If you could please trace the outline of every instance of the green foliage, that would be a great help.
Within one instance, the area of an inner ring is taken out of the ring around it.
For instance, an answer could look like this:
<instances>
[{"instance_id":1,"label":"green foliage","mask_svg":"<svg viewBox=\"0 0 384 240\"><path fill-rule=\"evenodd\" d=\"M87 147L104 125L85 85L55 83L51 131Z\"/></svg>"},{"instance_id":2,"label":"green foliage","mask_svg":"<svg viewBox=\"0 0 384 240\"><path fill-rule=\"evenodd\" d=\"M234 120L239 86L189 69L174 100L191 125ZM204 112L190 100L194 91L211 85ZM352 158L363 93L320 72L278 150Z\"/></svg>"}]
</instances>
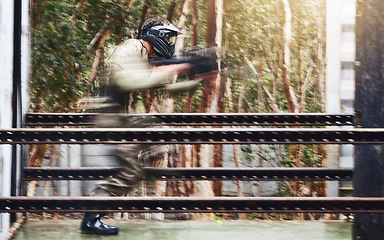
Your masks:
<instances>
[{"instance_id":1,"label":"green foliage","mask_svg":"<svg viewBox=\"0 0 384 240\"><path fill-rule=\"evenodd\" d=\"M82 72L86 70L89 66L89 59L85 56L87 43L81 28L73 28L70 16L74 9L74 1L45 1L40 3L39 16L39 24L37 28L33 30L32 55L31 90L31 102L35 104L44 103L42 111L55 111L59 112L73 110L73 99L79 98L83 93L85 85Z\"/></svg>"},{"instance_id":2,"label":"green foliage","mask_svg":"<svg viewBox=\"0 0 384 240\"><path fill-rule=\"evenodd\" d=\"M48 1L34 0L32 12L32 17L37 23L33 30L32 47L31 90L31 111L64 112L72 112L77 106L78 100L86 93L90 93L94 87L92 83L88 83L88 78L94 58L94 50L91 46L92 41L101 29L111 30L112 32L107 40L106 45L114 46L126 37L135 37L140 22L143 5L143 1L135 1L132 8L128 9L124 6L123 1L109 0L99 0L85 1L85 5L81 8L76 8L79 1L75 0L54 0ZM161 16L165 18L168 1L149 1L151 14L155 8L161 9Z\"/></svg>"}]
</instances>

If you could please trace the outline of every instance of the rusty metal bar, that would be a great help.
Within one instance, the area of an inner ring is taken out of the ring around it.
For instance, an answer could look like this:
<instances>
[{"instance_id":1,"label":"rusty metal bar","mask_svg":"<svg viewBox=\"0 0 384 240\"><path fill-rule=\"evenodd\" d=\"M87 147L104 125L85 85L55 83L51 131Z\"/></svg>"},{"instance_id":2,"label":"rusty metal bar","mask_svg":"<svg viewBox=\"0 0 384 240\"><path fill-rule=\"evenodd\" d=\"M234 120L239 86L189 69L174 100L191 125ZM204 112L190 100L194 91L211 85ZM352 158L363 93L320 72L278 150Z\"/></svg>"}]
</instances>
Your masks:
<instances>
[{"instance_id":1,"label":"rusty metal bar","mask_svg":"<svg viewBox=\"0 0 384 240\"><path fill-rule=\"evenodd\" d=\"M107 129L105 128L57 129L34 129L17 128L13 129L0 129L0 144L384 144L384 128L335 129L289 128L230 128L226 129L210 128L118 128Z\"/></svg>"},{"instance_id":2,"label":"rusty metal bar","mask_svg":"<svg viewBox=\"0 0 384 240\"><path fill-rule=\"evenodd\" d=\"M150 125L185 126L259 126L337 126L354 125L354 115L348 114L303 113L296 114L286 113L282 114L270 113L218 113L176 113L168 114L161 113L157 114L113 114L114 117L118 116L121 120L129 122L132 118L152 121ZM92 126L95 119L100 114L94 113L30 113L26 115L25 126Z\"/></svg>"},{"instance_id":3,"label":"rusty metal bar","mask_svg":"<svg viewBox=\"0 0 384 240\"><path fill-rule=\"evenodd\" d=\"M81 197L0 197L0 212L76 212L97 211L120 212L131 212L135 213L146 212L152 212L175 213L180 212L203 213L213 212L218 213L225 212L240 213L272 212L289 213L300 212L323 213L358 213L362 212L375 213L384 213L384 198L376 197L368 197L364 198L352 197L341 197L337 198L319 197L257 197L245 197L241 198L233 197L217 197L209 198L187 197Z\"/></svg>"},{"instance_id":4,"label":"rusty metal bar","mask_svg":"<svg viewBox=\"0 0 384 240\"><path fill-rule=\"evenodd\" d=\"M144 180L165 180L167 181L178 180L182 181L187 180L206 180L215 181L219 180L260 181L339 181L352 180L353 169L347 169L311 168L155 168L143 167L145 177ZM27 181L36 180L100 180L114 175L120 168L95 168L91 167L75 168L65 168L53 167L55 168L42 167L38 168L34 167L29 167L23 169L23 180Z\"/></svg>"}]
</instances>

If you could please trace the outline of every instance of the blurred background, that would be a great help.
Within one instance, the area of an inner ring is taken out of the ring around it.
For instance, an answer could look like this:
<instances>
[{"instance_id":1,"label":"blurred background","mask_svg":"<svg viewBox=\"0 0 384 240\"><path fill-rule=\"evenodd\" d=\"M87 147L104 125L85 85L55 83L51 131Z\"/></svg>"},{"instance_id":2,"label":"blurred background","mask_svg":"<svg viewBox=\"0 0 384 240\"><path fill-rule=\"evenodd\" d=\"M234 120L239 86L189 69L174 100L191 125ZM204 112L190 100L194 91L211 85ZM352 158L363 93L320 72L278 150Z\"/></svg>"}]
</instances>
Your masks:
<instances>
[{"instance_id":1,"label":"blurred background","mask_svg":"<svg viewBox=\"0 0 384 240\"><path fill-rule=\"evenodd\" d=\"M105 96L105 89L109 81L109 61L111 52L116 45L128 38L136 38L140 27L148 17L163 17L183 31L176 43L176 55L186 48L209 45L217 47L219 58L217 62L219 71L208 81L204 81L196 88L184 93L170 94L157 90L136 91L131 94L124 113L308 113L353 111L350 98L343 102L343 96L327 94L327 78L327 74L345 70L346 91L341 91L339 84L333 90L353 94L353 73L347 72L354 59L354 32L354 27L355 1L297 0L93 0L63 0L57 1L33 0L31 7L31 67L29 112L87 112L89 102ZM278 145L271 146L265 145L176 145L168 147L168 152L160 159L148 160L148 166L167 167L333 167L340 166L338 156L326 159L329 152L340 151L339 146L330 146L331 150L321 145L304 145L300 146ZM328 192L335 196L340 194L338 185L332 187L333 191L323 182L278 182L274 183L242 182L185 182L171 181L167 182L145 183L134 193L139 195L174 196L326 196ZM28 166L34 167L45 166L109 166L108 154L99 146L65 146L31 145ZM92 188L87 182L29 182L27 195L64 196L87 195ZM327 55L335 52L326 47L341 48L341 35L346 42L352 59L343 60L337 59L335 65ZM320 218L320 214L292 215L287 214L286 218ZM347 161L345 166L351 167L351 147L343 146ZM277 217L260 214L248 217L264 218ZM331 40L334 45L326 46ZM331 107L327 106L327 102L332 102Z\"/></svg>"}]
</instances>

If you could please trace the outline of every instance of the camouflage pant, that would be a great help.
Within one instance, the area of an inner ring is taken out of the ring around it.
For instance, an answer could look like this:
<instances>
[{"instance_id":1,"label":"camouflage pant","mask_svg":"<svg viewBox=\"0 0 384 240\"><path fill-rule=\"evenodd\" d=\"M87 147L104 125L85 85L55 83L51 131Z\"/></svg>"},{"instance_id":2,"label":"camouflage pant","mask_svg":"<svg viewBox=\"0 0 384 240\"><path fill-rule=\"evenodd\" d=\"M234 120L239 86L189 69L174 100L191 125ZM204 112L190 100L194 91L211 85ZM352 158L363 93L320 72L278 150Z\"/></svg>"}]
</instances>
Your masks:
<instances>
[{"instance_id":1,"label":"camouflage pant","mask_svg":"<svg viewBox=\"0 0 384 240\"><path fill-rule=\"evenodd\" d=\"M98 196L125 196L132 192L137 186L139 182L143 179L144 175L142 168L143 163L146 158L156 158L160 157L164 154L165 148L164 146L154 145L122 145L113 148L112 152L118 163L121 169L111 177L107 179L103 182L99 183L94 191L93 195Z\"/></svg>"},{"instance_id":2,"label":"camouflage pant","mask_svg":"<svg viewBox=\"0 0 384 240\"><path fill-rule=\"evenodd\" d=\"M147 158L158 158L164 154L166 148L162 145L136 144L129 144L125 145L115 145L111 150L113 155L121 169L114 176L107 179L104 182L100 183L94 191L93 195L98 196L125 196L135 189L143 176L142 166ZM98 127L109 128L138 128L149 127L158 120L152 117L146 118L116 114L101 114L95 119L95 123ZM110 104L102 111L106 113L115 111L117 110L112 108L116 105Z\"/></svg>"}]
</instances>

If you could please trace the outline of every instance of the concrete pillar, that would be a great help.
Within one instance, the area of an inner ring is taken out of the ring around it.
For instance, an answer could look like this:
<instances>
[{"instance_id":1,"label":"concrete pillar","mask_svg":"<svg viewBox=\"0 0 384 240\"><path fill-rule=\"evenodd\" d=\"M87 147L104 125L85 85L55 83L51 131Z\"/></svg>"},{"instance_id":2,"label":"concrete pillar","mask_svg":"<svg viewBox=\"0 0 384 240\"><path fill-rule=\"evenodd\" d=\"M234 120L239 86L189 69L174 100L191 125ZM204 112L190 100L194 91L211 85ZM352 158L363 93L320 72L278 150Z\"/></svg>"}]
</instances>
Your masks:
<instances>
[{"instance_id":1,"label":"concrete pillar","mask_svg":"<svg viewBox=\"0 0 384 240\"><path fill-rule=\"evenodd\" d=\"M14 126L20 126L22 114L25 113L28 99L28 91L29 48L29 0L10 1L0 1L0 74L1 78L0 91L0 128L11 128ZM12 164L13 160L19 160L20 154L16 152L17 148L10 145L0 145L0 196L7 197L11 195L11 193L18 194L16 186L11 190L12 180ZM10 214L0 214L0 239L4 239L8 235L8 231L10 226ZM17 183L17 169L14 170L14 183ZM15 89L14 84L17 80L18 87ZM14 99L16 93L20 95ZM17 99L17 104L12 103ZM17 118L12 113L17 113ZM18 11L20 6L22 11Z\"/></svg>"},{"instance_id":2,"label":"concrete pillar","mask_svg":"<svg viewBox=\"0 0 384 240\"><path fill-rule=\"evenodd\" d=\"M12 118L9 113L12 113L12 91L13 77L12 78L13 67L13 1L0 1L0 51L2 56L0 59L0 76L2 76L2 84L0 84L0 128L12 128ZM11 175L12 147L9 145L0 145L0 196L10 196ZM10 225L9 214L0 214L0 238L3 239L6 235Z\"/></svg>"}]
</instances>

